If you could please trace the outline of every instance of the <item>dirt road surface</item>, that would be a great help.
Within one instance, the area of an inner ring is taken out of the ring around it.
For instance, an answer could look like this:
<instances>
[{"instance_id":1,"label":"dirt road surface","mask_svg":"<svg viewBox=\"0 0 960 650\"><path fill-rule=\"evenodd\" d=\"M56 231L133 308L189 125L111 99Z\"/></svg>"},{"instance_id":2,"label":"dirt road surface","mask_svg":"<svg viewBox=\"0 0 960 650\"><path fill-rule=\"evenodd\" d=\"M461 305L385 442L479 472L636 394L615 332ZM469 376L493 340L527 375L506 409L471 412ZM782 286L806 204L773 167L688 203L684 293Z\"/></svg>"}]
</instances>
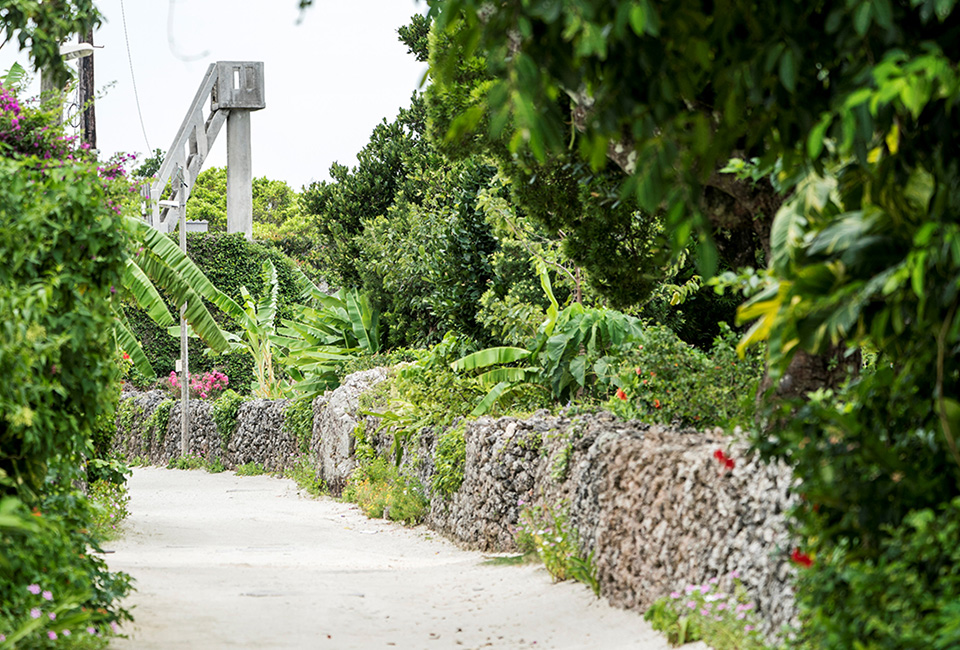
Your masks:
<instances>
[{"instance_id":1,"label":"dirt road surface","mask_svg":"<svg viewBox=\"0 0 960 650\"><path fill-rule=\"evenodd\" d=\"M136 468L130 481L131 513L123 539L107 545L109 567L132 574L139 590L128 600L137 620L124 628L130 639L114 641L111 648L136 649L302 648L306 649L391 648L415 649L482 648L612 649L667 650L668 644L635 613L611 608L578 582L553 584L542 566L531 564L517 566L495 565L481 553L464 551L425 527L407 528L381 520L369 520L354 506L326 498L315 500L299 496L294 482L267 476L238 477L232 473Z\"/></svg>"}]
</instances>

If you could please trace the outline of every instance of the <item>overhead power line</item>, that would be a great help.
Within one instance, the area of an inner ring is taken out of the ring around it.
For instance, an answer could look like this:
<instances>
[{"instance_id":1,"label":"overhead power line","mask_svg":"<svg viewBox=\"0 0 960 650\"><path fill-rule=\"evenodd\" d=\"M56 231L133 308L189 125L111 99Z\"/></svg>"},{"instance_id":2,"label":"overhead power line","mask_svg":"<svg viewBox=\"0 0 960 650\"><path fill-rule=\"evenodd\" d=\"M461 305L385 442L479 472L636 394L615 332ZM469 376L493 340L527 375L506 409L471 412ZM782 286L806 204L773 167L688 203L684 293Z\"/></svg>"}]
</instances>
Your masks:
<instances>
[{"instance_id":1,"label":"overhead power line","mask_svg":"<svg viewBox=\"0 0 960 650\"><path fill-rule=\"evenodd\" d=\"M140 105L137 88L128 34L123 0L120 0L121 13L129 65L137 110L142 131L147 147L147 155L152 155L153 150L149 143Z\"/></svg>"}]
</instances>

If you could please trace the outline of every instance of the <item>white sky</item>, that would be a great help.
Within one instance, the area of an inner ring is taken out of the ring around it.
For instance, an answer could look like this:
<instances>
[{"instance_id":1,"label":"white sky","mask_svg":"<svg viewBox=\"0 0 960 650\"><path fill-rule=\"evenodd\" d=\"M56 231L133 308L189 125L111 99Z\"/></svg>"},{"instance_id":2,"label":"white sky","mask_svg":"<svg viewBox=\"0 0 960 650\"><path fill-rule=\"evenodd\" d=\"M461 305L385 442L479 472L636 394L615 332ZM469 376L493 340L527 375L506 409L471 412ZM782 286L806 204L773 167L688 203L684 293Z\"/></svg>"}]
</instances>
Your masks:
<instances>
[{"instance_id":1,"label":"white sky","mask_svg":"<svg viewBox=\"0 0 960 650\"><path fill-rule=\"evenodd\" d=\"M253 174L286 181L296 190L314 180L326 180L332 161L352 167L375 126L384 118L392 120L418 87L426 69L398 40L396 32L415 13L424 13L426 6L416 0L316 0L298 25L298 0L275 0L269 3L246 0L124 0L132 61L149 147L168 150L210 62L221 60L264 61L266 108L252 114ZM115 82L96 103L97 137L102 160L118 150L149 155L137 113L125 41L120 0L97 0L106 22L93 37L96 45L105 47L95 53L95 79L98 90ZM222 130L203 168L226 165L226 128ZM17 53L13 42L0 49L0 73L16 60L29 69L27 53ZM173 11L172 29L167 30L171 6ZM38 93L38 84L32 85L31 94Z\"/></svg>"}]
</instances>

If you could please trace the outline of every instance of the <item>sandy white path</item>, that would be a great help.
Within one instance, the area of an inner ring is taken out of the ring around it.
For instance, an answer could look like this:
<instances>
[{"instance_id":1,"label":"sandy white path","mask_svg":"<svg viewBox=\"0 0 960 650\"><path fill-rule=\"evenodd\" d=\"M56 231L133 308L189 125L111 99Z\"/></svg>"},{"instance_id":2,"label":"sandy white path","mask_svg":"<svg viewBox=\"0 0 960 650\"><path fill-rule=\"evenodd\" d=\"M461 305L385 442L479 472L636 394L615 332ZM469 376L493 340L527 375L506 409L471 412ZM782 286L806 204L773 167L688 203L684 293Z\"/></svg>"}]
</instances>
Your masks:
<instances>
[{"instance_id":1,"label":"sandy white path","mask_svg":"<svg viewBox=\"0 0 960 650\"><path fill-rule=\"evenodd\" d=\"M329 499L300 499L292 482L265 476L251 477L138 467L130 481L131 513L124 539L106 545L116 552L107 556L111 569L129 572L137 581L138 590L130 599L137 621L126 629L132 638L115 642L111 647L144 649L291 648L577 648L667 650L668 644L635 613L611 608L577 583L552 584L542 566L491 566L480 553L462 551L425 527L408 528L364 517L356 507Z\"/></svg>"}]
</instances>

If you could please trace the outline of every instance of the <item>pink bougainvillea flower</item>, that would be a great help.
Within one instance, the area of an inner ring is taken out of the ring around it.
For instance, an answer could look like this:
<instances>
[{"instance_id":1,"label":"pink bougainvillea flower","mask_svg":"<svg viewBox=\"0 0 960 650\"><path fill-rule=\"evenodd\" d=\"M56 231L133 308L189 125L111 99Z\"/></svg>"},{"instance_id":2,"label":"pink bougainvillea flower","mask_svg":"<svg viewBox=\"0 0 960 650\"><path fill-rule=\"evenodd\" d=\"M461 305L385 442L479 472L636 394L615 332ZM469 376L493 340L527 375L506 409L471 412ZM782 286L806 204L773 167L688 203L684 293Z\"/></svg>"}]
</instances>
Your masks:
<instances>
[{"instance_id":1,"label":"pink bougainvillea flower","mask_svg":"<svg viewBox=\"0 0 960 650\"><path fill-rule=\"evenodd\" d=\"M622 400L626 400L627 396L625 392L624 392L622 388L618 388L616 393L616 397Z\"/></svg>"}]
</instances>

